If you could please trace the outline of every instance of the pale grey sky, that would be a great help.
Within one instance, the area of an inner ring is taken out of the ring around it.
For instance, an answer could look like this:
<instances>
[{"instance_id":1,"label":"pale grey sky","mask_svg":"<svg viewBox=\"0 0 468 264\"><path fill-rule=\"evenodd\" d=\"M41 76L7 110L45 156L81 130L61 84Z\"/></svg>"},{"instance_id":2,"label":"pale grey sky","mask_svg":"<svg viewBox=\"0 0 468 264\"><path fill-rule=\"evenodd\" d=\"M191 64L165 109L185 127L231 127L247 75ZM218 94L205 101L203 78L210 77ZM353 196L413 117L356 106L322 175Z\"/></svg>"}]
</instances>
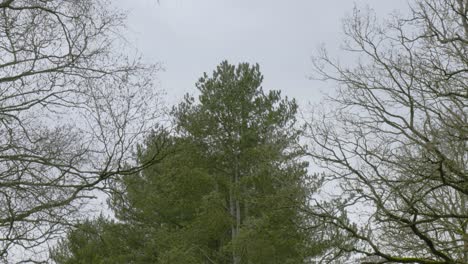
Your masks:
<instances>
[{"instance_id":1,"label":"pale grey sky","mask_svg":"<svg viewBox=\"0 0 468 264\"><path fill-rule=\"evenodd\" d=\"M338 48L343 39L341 22L346 15L351 13L354 5L361 7L369 6L383 17L396 10L407 11L407 0L394 0L390 1L378 0L292 0L288 1L280 0L160 0L158 5L158 0L115 0L116 5L129 11L127 38L142 54L146 62L162 62L166 71L159 74L160 85L167 93L169 103L177 103L186 92L195 93L195 83L204 71L210 73L224 58L233 63L244 62L259 63L265 78L263 86L266 89L279 89L286 95L297 98L302 105L308 101L317 102L320 96L320 90L326 90L327 85L319 82L312 81L307 78L312 72L311 58L319 45L325 44L333 55L340 56Z\"/></svg>"}]
</instances>

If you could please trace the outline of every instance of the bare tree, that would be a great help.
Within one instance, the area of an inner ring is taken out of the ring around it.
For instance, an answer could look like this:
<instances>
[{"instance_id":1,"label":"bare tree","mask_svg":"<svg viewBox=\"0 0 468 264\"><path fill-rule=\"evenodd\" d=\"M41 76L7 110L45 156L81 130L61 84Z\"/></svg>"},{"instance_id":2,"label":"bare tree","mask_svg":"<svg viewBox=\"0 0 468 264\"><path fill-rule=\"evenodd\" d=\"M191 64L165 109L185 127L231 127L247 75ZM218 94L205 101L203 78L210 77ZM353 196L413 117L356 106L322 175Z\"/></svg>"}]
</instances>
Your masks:
<instances>
[{"instance_id":1,"label":"bare tree","mask_svg":"<svg viewBox=\"0 0 468 264\"><path fill-rule=\"evenodd\" d=\"M380 22L372 11L364 12L355 8L352 16L344 22L347 39L345 49L356 56L356 66L345 67L322 51L315 61L316 70L321 79L338 82L337 94L327 100L332 110L316 113L309 125L309 154L325 171L325 178L331 186L337 187L326 199L312 200L308 213L321 219L322 224L333 228L328 229L327 237L339 237L341 242L321 260L326 263L345 262L350 256L363 257L363 263L417 263L426 264L449 263L468 263L468 193L467 154L468 50L468 0L419 0L412 4L409 16L394 15L384 22ZM358 262L354 257L352 263Z\"/></svg>"},{"instance_id":2,"label":"bare tree","mask_svg":"<svg viewBox=\"0 0 468 264\"><path fill-rule=\"evenodd\" d=\"M137 171L148 164L132 165L127 162L134 145L154 127L158 112L158 94L153 85L154 74L158 69L157 65L149 66L142 64L139 60L123 55L127 49L126 44L118 34L124 26L125 15L110 7L110 2L89 0L0 0L0 261L6 262L11 261L13 252L23 252L34 249L56 237L85 201L93 195L92 190L106 188L106 180L115 175L120 175ZM22 261L34 261L23 255Z\"/></svg>"}]
</instances>

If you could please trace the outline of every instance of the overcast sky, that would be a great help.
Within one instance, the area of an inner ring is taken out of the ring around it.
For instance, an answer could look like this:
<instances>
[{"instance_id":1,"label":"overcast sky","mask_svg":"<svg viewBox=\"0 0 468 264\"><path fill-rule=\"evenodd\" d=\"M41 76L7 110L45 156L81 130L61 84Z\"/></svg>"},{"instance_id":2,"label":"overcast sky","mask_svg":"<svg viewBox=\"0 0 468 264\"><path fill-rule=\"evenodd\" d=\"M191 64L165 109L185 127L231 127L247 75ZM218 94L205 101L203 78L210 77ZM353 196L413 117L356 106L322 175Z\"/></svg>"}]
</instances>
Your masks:
<instances>
[{"instance_id":1,"label":"overcast sky","mask_svg":"<svg viewBox=\"0 0 468 264\"><path fill-rule=\"evenodd\" d=\"M149 0L116 0L117 6L129 11L127 39L140 51L147 62L161 62L166 70L159 74L160 85L167 93L169 103L178 102L186 92L192 93L196 92L194 84L204 71L210 73L224 58L233 63L244 62L259 63L264 77L264 89L281 89L284 94L298 99L301 104L308 102L317 102L322 91L326 91L328 85L318 82L312 81L307 78L312 72L311 58L319 45L325 44L333 56L344 56L337 50L343 39L341 22L344 17L352 12L353 6L363 7L367 5L375 10L382 17L394 11L404 11L408 9L406 0L361 0L357 1L343 0L174 0Z\"/></svg>"}]
</instances>

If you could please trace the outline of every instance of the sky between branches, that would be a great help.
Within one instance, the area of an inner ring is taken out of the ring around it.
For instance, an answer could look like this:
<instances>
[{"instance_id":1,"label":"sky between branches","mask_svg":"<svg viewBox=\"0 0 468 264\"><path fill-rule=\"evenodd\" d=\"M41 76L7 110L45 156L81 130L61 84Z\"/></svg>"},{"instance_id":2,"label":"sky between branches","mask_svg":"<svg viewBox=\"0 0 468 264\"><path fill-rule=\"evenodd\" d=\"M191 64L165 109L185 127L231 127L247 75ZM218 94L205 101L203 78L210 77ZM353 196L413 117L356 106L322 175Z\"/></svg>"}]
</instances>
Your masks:
<instances>
[{"instance_id":1,"label":"sky between branches","mask_svg":"<svg viewBox=\"0 0 468 264\"><path fill-rule=\"evenodd\" d=\"M166 71L159 73L160 86L167 92L167 99L169 104L177 103L186 92L195 93L194 84L204 71L210 73L224 58L234 64L240 62L259 63L264 77L264 89L281 89L284 94L296 98L303 105L309 102L319 102L321 92L325 92L333 86L308 79L312 71L311 58L321 44L325 45L332 55L345 59L339 50L339 46L343 39L342 27L341 23L344 17L352 12L353 6L364 8L368 6L373 9L383 18L394 11L404 13L408 10L407 0L384 1L380 0L328 0L324 1L312 0L296 0L292 1L276 0L159 0L115 0L115 6L129 11L127 39L142 55L146 62L161 62Z\"/></svg>"}]
</instances>

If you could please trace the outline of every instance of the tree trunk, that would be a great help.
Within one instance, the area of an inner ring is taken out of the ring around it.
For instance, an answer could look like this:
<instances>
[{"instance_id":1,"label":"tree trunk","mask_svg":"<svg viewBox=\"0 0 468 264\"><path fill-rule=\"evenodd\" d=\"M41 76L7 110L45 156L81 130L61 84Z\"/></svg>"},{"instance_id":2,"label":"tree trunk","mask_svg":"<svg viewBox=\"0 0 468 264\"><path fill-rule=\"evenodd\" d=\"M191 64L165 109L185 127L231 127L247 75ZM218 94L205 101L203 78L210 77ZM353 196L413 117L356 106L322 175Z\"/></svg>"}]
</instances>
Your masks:
<instances>
[{"instance_id":1,"label":"tree trunk","mask_svg":"<svg viewBox=\"0 0 468 264\"><path fill-rule=\"evenodd\" d=\"M234 193L234 188L235 178L231 176L231 184L229 192L229 206L230 214L233 219L236 217L236 211ZM234 242L237 236L237 230L235 224L233 220L231 223L231 242ZM233 245L232 252L232 259L234 264L238 264L236 251Z\"/></svg>"},{"instance_id":2,"label":"tree trunk","mask_svg":"<svg viewBox=\"0 0 468 264\"><path fill-rule=\"evenodd\" d=\"M233 180L233 188L230 190L234 189L233 196L233 206L234 212L233 216L236 219L235 224L234 230L233 241L238 235L240 230L241 220L241 212L239 199L238 195L239 181L239 159L237 155L236 154L235 167L235 168ZM237 253L237 249L233 248L233 264L238 264L241 262L241 258L238 252Z\"/></svg>"}]
</instances>

